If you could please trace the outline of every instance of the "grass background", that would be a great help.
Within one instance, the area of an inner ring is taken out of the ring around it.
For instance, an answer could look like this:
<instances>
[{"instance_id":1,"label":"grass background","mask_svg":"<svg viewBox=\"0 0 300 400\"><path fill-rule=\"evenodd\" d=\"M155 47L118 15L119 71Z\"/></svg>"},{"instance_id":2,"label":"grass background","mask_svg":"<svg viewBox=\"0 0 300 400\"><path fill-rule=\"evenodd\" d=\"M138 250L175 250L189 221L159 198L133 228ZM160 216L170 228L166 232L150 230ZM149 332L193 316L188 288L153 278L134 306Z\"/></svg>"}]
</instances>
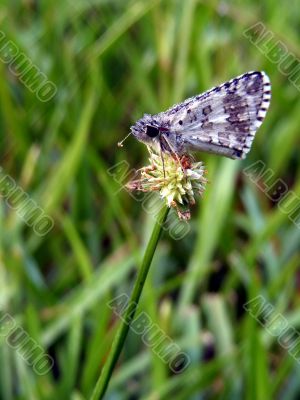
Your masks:
<instances>
[{"instance_id":1,"label":"grass background","mask_svg":"<svg viewBox=\"0 0 300 400\"><path fill-rule=\"evenodd\" d=\"M0 209L0 302L2 314L9 313L55 360L53 370L40 377L1 336L0 345L0 399L88 399L107 356L119 320L106 304L118 294L130 292L137 267L153 225L153 216L119 186L126 181L123 170L115 169L119 184L107 171L125 160L131 169L145 165L147 155L145 146L130 137L122 150L115 145L128 133L130 125L145 112L157 113L177 102L250 70L264 70L271 78L273 93L271 107L246 161L240 162L204 154L196 155L206 163L210 183L202 199L194 209L189 232L181 241L174 240L165 232L156 253L139 309L146 312L192 359L191 365L181 374L175 375L134 333L130 334L106 395L106 399L297 399L300 395L299 365L258 322L242 309L243 304L258 295L263 295L277 313L282 313L295 329L300 329L299 292L299 228L241 171L259 159L274 171L273 181L280 178L300 197L299 127L300 119L299 92L268 58L243 35L243 31L260 20L274 33L274 40L281 40L296 57L300 58L299 28L300 10L297 1L252 1L140 0L14 1L2 0L0 7L1 30L58 86L56 97L43 103L11 73L5 64L0 63L0 102L1 166L55 221L55 227L44 237L37 236L1 198Z\"/></svg>"}]
</instances>

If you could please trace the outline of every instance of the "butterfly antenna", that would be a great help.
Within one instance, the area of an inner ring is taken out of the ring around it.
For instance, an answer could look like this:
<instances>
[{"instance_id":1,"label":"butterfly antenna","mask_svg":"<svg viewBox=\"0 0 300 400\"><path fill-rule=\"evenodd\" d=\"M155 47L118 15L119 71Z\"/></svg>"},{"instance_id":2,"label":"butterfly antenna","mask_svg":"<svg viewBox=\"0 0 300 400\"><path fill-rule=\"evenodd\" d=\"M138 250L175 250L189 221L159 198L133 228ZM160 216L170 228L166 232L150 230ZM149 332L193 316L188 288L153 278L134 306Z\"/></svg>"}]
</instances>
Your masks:
<instances>
[{"instance_id":1,"label":"butterfly antenna","mask_svg":"<svg viewBox=\"0 0 300 400\"><path fill-rule=\"evenodd\" d=\"M123 147L123 143L131 134L131 133L130 131L128 135L125 135L127 136L123 139L122 140L121 142L118 142L118 147Z\"/></svg>"}]
</instances>

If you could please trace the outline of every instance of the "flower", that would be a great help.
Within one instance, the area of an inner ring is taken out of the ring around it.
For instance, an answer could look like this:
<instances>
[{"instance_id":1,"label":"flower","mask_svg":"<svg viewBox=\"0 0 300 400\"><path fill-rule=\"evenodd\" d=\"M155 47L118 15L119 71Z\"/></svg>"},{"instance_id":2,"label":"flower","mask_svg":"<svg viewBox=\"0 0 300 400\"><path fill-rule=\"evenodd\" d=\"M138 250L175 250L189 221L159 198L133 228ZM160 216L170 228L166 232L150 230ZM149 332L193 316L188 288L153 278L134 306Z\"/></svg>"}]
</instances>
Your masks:
<instances>
[{"instance_id":1,"label":"flower","mask_svg":"<svg viewBox=\"0 0 300 400\"><path fill-rule=\"evenodd\" d=\"M193 162L190 156L184 155L180 157L174 154L165 153L161 154L156 153L148 147L150 155L149 159L150 165L142 168L137 172L141 175L139 179L130 181L126 186L130 190L149 192L157 191L168 206L176 209L180 219L190 219L190 206L195 204L195 194L201 195L205 189L205 184L208 182L204 175L206 171L202 162Z\"/></svg>"}]
</instances>

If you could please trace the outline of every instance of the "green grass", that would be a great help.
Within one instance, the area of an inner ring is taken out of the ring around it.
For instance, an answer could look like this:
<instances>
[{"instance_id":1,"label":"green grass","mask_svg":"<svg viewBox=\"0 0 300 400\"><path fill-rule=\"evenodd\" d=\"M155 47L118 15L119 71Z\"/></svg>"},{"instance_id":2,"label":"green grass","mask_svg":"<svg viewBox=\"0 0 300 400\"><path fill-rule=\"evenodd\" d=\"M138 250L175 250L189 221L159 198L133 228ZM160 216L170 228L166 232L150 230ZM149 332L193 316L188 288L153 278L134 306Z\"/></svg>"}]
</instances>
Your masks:
<instances>
[{"instance_id":1,"label":"green grass","mask_svg":"<svg viewBox=\"0 0 300 400\"><path fill-rule=\"evenodd\" d=\"M42 102L15 77L4 63L0 61L0 120L1 168L54 219L54 228L44 237L37 236L32 228L27 226L0 195L0 296L1 316L7 313L55 360L54 368L45 375L38 375L7 342L0 326L0 398L6 400L19 399L62 399L83 400L91 397L120 321L106 304L119 294L131 292L135 275L154 224L153 216L144 211L141 203L119 188L128 180L125 170L114 169L116 180L107 171L125 160L129 169L142 167L147 160L147 148L130 136L121 150L116 144L128 133L131 124L144 113L157 113L184 99L250 70L264 70L271 77L273 98L270 109L246 160L240 162L200 153L194 156L204 161L210 182L202 198L193 209L189 233L179 241L172 239L166 230L162 235L137 313L146 312L157 325L191 357L191 365L182 373L177 375L131 330L105 396L107 400L140 399L298 399L300 393L299 364L270 334L243 309L243 304L261 294L296 330L300 329L299 294L299 228L243 173L243 169L261 159L274 172L273 181L280 178L300 197L299 119L300 111L299 92L274 64L243 35L243 31L260 20L274 35L275 40L281 40L294 55L300 59L299 24L300 13L298 2L248 1L209 2L193 0L165 0L11 1L3 0L0 6L1 29L58 88L56 96L48 102ZM175 219L175 212L169 212L169 221Z\"/></svg>"}]
</instances>

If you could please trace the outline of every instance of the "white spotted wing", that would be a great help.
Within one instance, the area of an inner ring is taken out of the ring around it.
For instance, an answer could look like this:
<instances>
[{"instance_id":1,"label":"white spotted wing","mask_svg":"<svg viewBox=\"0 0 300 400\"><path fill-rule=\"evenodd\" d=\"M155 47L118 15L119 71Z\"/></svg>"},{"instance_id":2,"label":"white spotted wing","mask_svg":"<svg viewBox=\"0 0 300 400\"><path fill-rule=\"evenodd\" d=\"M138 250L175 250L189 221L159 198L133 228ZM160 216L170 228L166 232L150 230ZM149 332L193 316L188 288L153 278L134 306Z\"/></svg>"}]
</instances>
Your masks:
<instances>
[{"instance_id":1,"label":"white spotted wing","mask_svg":"<svg viewBox=\"0 0 300 400\"><path fill-rule=\"evenodd\" d=\"M264 119L270 103L271 95L271 87L269 77L263 72L248 72L206 92L188 99L183 102L172 107L166 111L156 115L145 115L130 129L137 139L163 151L172 152L180 155L195 150L208 152L222 155L232 158L244 158L249 151L256 132Z\"/></svg>"}]
</instances>

